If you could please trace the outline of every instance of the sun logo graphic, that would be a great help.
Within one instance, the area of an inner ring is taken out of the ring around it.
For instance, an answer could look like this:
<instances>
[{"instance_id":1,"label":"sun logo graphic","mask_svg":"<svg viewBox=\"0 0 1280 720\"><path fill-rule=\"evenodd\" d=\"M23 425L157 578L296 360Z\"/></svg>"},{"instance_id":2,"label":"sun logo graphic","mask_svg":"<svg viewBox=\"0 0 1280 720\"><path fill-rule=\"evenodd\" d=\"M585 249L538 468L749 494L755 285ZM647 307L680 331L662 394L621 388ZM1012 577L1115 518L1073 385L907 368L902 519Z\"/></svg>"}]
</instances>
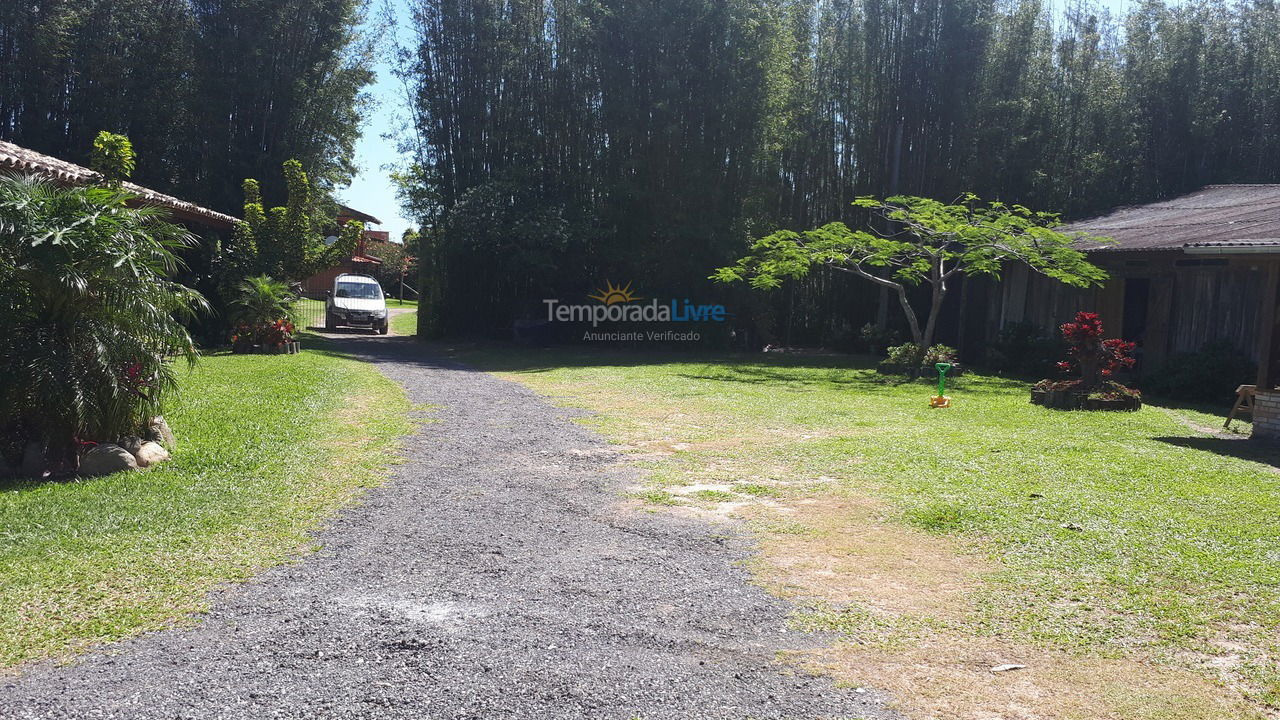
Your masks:
<instances>
[{"instance_id":1,"label":"sun logo graphic","mask_svg":"<svg viewBox=\"0 0 1280 720\"><path fill-rule=\"evenodd\" d=\"M597 290L597 294L593 295L588 295L589 298L597 300L607 306L622 303L628 303L643 299L638 296L632 295L631 287L632 283L628 283L625 287L613 285L611 281L606 281L606 286L604 290Z\"/></svg>"}]
</instances>

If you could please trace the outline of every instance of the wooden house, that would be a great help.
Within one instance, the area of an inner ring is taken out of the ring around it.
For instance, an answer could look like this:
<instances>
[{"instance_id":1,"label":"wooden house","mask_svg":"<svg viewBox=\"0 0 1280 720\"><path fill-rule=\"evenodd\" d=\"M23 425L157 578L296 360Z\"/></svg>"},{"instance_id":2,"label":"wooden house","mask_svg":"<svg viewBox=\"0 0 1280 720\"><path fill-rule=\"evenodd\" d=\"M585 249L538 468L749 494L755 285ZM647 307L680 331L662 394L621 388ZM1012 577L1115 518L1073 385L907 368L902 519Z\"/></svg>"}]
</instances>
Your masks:
<instances>
[{"instance_id":1,"label":"wooden house","mask_svg":"<svg viewBox=\"0 0 1280 720\"><path fill-rule=\"evenodd\" d=\"M331 289L337 276L341 274L350 274L371 275L376 267L382 263L381 259L370 253L369 244L387 239L387 232L366 230L358 242L357 246L351 257L336 265L316 273L301 283L303 295L315 298L323 297L325 291ZM336 233L351 219L367 224L381 224L379 218L341 204L336 218L332 237L336 240Z\"/></svg>"},{"instance_id":2,"label":"wooden house","mask_svg":"<svg viewBox=\"0 0 1280 720\"><path fill-rule=\"evenodd\" d=\"M1211 340L1228 340L1258 362L1257 378L1239 378L1240 384L1257 384L1261 398L1280 383L1280 333L1276 332L1278 285L1280 281L1280 185L1214 185L1172 200L1119 209L1106 215L1068 225L1063 229L1111 239L1110 243L1081 243L1092 261L1112 276L1103 288L1085 290L1072 288L1021 267L1010 267L1000 283L974 283L965 293L962 324L969 341L990 342L1008 322L1026 321L1051 329L1066 321L1079 309L1099 312L1110 335L1133 341L1139 345L1140 369L1155 370L1173 353L1195 351ZM1260 417L1254 433L1280 435L1280 421L1269 431L1266 418Z\"/></svg>"},{"instance_id":3,"label":"wooden house","mask_svg":"<svg viewBox=\"0 0 1280 720\"><path fill-rule=\"evenodd\" d=\"M5 141L0 141L0 171L5 171L38 176L63 185L86 185L100 179L99 174L88 168L25 148ZM125 181L121 187L137 197L136 202L163 207L169 210L173 219L193 230L205 230L221 235L229 234L237 222L237 218Z\"/></svg>"}]
</instances>

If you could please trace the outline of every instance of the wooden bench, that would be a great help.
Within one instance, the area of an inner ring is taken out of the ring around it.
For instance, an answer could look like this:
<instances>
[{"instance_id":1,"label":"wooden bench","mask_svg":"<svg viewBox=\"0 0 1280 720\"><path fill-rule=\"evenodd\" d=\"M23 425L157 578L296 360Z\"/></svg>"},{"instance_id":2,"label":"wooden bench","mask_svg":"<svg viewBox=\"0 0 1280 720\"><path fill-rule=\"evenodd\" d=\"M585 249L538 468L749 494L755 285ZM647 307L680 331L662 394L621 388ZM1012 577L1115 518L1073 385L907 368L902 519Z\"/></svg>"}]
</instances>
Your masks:
<instances>
[{"instance_id":1,"label":"wooden bench","mask_svg":"<svg viewBox=\"0 0 1280 720\"><path fill-rule=\"evenodd\" d=\"M1235 419L1238 413L1247 413L1252 421L1253 417L1254 407L1254 398L1256 391L1256 385L1239 385L1236 392L1237 398L1224 423L1224 428L1229 429L1230 423Z\"/></svg>"}]
</instances>

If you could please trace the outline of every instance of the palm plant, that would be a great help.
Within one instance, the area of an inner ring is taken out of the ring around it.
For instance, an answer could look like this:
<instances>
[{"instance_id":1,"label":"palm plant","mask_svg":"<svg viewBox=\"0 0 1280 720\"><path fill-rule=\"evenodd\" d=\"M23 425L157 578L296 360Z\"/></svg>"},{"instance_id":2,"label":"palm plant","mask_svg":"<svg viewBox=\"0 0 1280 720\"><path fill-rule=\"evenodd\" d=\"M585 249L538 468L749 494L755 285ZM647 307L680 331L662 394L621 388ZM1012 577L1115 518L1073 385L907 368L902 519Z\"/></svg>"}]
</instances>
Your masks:
<instances>
[{"instance_id":1,"label":"palm plant","mask_svg":"<svg viewBox=\"0 0 1280 720\"><path fill-rule=\"evenodd\" d=\"M271 339L283 342L291 338L295 322L295 305L297 298L287 283L264 275L247 277L237 286L235 294L229 304L229 312L235 328L233 344L238 348L254 343L263 343Z\"/></svg>"},{"instance_id":2,"label":"palm plant","mask_svg":"<svg viewBox=\"0 0 1280 720\"><path fill-rule=\"evenodd\" d=\"M50 462L74 465L78 441L103 441L138 432L159 409L162 398L176 387L172 358L182 356L193 362L197 353L182 320L207 307L202 295L169 279L180 266L175 252L195 242L184 229L167 221L166 209L134 205L136 197L119 187L63 187L27 176L0 175L0 357L5 358L6 371L0 380L0 437L6 441L0 451L12 457L17 447L32 440L41 443Z\"/></svg>"}]
</instances>

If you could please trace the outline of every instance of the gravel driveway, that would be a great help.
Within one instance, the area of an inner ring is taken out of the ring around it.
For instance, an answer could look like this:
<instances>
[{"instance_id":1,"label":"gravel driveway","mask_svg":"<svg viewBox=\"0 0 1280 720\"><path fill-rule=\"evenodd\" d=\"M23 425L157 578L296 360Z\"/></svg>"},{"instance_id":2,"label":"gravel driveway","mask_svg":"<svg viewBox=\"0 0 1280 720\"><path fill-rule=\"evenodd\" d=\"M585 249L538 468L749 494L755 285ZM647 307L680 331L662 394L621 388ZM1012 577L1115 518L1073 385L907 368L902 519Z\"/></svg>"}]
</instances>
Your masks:
<instances>
[{"instance_id":1,"label":"gravel driveway","mask_svg":"<svg viewBox=\"0 0 1280 720\"><path fill-rule=\"evenodd\" d=\"M281 567L215 595L210 614L194 627L157 632L90 654L74 666L30 666L22 677L0 680L0 718L17 718L890 718L873 694L836 689L829 680L793 673L774 662L775 652L815 642L783 627L787 607L747 581L742 541L699 521L627 508L620 498L632 476L602 440L524 388L439 358L406 339L347 337L336 341L343 349L366 357L407 388L413 402L435 405L435 420L409 439L392 481L343 513L317 536L322 549L293 566Z\"/></svg>"}]
</instances>

